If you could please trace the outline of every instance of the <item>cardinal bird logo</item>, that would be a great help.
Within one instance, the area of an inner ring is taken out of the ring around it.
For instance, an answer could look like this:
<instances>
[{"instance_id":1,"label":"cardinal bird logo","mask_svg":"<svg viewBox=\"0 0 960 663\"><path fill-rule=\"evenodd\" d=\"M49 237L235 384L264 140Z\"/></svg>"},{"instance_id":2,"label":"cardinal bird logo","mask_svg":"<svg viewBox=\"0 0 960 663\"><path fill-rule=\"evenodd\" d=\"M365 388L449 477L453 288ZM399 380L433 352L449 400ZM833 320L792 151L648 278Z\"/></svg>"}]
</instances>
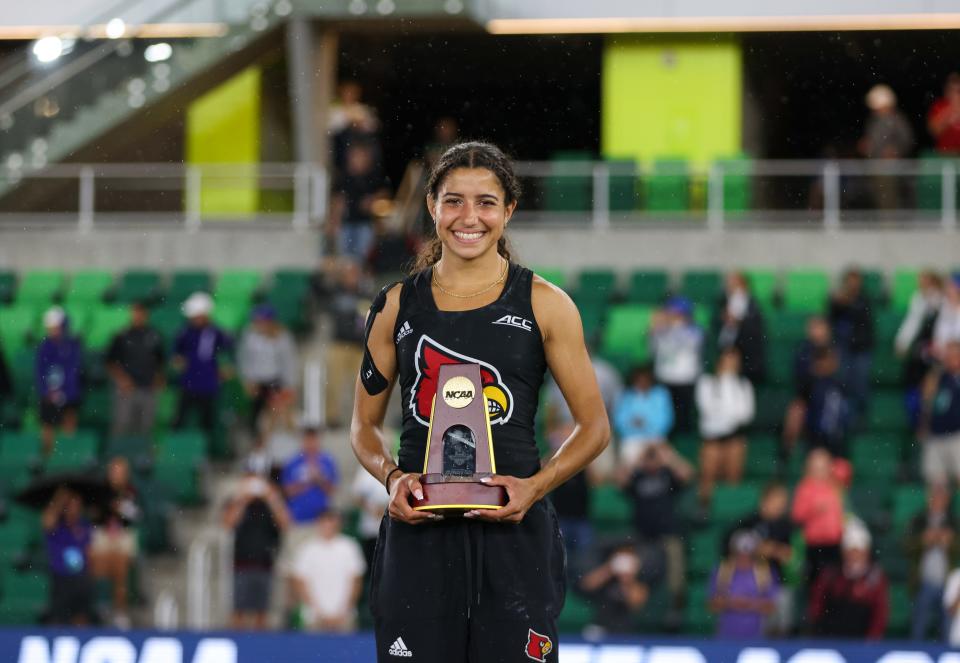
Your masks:
<instances>
[{"instance_id":1,"label":"cardinal bird logo","mask_svg":"<svg viewBox=\"0 0 960 663\"><path fill-rule=\"evenodd\" d=\"M526 655L531 659L540 663L545 663L547 657L553 650L553 645L552 641L549 637L536 632L532 629L528 629L528 639L526 645Z\"/></svg>"},{"instance_id":2,"label":"cardinal bird logo","mask_svg":"<svg viewBox=\"0 0 960 663\"><path fill-rule=\"evenodd\" d=\"M432 401L437 391L439 369L441 365L474 363L480 365L481 380L488 407L490 424L502 424L508 421L512 413L513 398L511 393L504 383L498 370L490 364L454 351L436 342L428 336L422 335L419 341L415 360L417 375L411 394L409 406L416 420L425 426L429 426Z\"/></svg>"}]
</instances>

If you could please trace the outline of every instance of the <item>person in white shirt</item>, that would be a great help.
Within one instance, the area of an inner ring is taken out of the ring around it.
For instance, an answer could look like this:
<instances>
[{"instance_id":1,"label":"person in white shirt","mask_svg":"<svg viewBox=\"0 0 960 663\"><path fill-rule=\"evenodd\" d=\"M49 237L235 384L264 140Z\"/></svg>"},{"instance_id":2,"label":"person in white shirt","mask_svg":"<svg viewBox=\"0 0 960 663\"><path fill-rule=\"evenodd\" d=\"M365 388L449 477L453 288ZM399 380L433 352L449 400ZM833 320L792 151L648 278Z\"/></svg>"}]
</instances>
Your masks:
<instances>
[{"instance_id":1,"label":"person in white shirt","mask_svg":"<svg viewBox=\"0 0 960 663\"><path fill-rule=\"evenodd\" d=\"M948 644L952 647L960 647L960 568L952 571L947 578L943 596L943 606L946 614L947 632L947 638Z\"/></svg>"},{"instance_id":2,"label":"person in white shirt","mask_svg":"<svg viewBox=\"0 0 960 663\"><path fill-rule=\"evenodd\" d=\"M357 605L361 594L366 566L360 546L355 540L341 533L341 519L339 513L331 509L326 511L318 518L316 536L306 541L296 553L294 564L294 577L296 592L301 604L301 613L305 629L315 631L350 632L356 629Z\"/></svg>"},{"instance_id":3,"label":"person in white shirt","mask_svg":"<svg viewBox=\"0 0 960 663\"><path fill-rule=\"evenodd\" d=\"M960 271L952 273L945 283L943 301L933 329L932 344L932 353L936 359L942 359L947 347L951 342L960 341Z\"/></svg>"},{"instance_id":4,"label":"person in white shirt","mask_svg":"<svg viewBox=\"0 0 960 663\"><path fill-rule=\"evenodd\" d=\"M372 562L381 522L385 511L389 503L389 495L382 484L361 466L357 470L352 487L352 494L359 509L359 519L357 527L357 532L368 568Z\"/></svg>"},{"instance_id":5,"label":"person in white shirt","mask_svg":"<svg viewBox=\"0 0 960 663\"><path fill-rule=\"evenodd\" d=\"M675 296L666 302L665 306L653 315L649 337L650 347L653 355L655 376L670 392L675 412L674 432L685 432L691 429L692 412L694 403L694 385L701 372L704 332L693 319L693 305L686 297Z\"/></svg>"},{"instance_id":6,"label":"person in white shirt","mask_svg":"<svg viewBox=\"0 0 960 663\"><path fill-rule=\"evenodd\" d=\"M755 399L751 382L740 374L741 361L739 352L732 346L722 352L718 358L714 375L703 374L696 383L695 395L703 441L700 452L700 475L699 496L702 503L710 503L714 486L717 481L737 483L741 480L746 451L746 440L743 430L753 419L755 414Z\"/></svg>"},{"instance_id":7,"label":"person in white shirt","mask_svg":"<svg viewBox=\"0 0 960 663\"><path fill-rule=\"evenodd\" d=\"M925 328L929 327L928 334L932 334L932 327L943 300L942 281L937 273L930 271L923 271L918 274L917 281L917 289L912 295L906 316L899 327L895 340L895 349L899 357L905 357L911 350L915 342L921 339Z\"/></svg>"}]
</instances>

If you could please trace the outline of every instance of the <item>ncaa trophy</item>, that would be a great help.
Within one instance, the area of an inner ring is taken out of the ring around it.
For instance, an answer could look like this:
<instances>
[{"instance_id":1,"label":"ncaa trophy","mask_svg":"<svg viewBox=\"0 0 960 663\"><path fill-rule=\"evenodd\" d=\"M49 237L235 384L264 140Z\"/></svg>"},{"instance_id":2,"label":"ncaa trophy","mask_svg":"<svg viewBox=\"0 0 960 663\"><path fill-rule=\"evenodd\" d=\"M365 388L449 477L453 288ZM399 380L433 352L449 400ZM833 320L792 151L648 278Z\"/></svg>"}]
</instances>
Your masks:
<instances>
[{"instance_id":1,"label":"ncaa trophy","mask_svg":"<svg viewBox=\"0 0 960 663\"><path fill-rule=\"evenodd\" d=\"M476 509L501 509L507 502L507 493L503 487L486 485L479 480L496 472L488 408L482 386L479 364L446 364L439 367L437 383L439 387L433 401L426 448L423 474L420 479L424 499L410 498L414 510L459 514Z\"/></svg>"}]
</instances>

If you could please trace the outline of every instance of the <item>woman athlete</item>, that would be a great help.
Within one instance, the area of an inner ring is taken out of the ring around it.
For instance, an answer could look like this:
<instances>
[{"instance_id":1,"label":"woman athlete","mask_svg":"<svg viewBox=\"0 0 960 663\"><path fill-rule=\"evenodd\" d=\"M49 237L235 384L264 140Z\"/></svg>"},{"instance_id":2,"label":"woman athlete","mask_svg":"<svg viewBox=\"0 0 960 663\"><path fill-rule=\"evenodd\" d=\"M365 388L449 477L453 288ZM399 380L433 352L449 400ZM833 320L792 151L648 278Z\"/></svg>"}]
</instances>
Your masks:
<instances>
[{"instance_id":1,"label":"woman athlete","mask_svg":"<svg viewBox=\"0 0 960 663\"><path fill-rule=\"evenodd\" d=\"M565 558L556 514L544 496L589 464L605 447L609 438L608 420L585 345L579 313L567 294L511 261L504 231L518 203L519 186L509 159L494 145L472 142L453 146L438 160L427 182L427 202L437 233L420 254L411 277L383 289L368 313L365 354L357 384L351 434L354 452L364 467L384 484L391 497L387 515L383 519L371 572L371 601L379 662L479 663L557 661L556 620L565 599ZM423 467L431 403L437 388L438 367L447 363L479 363L490 417L497 474L485 481L505 489L510 502L500 510L469 510L462 519L412 510L410 496L423 496L418 474ZM534 420L545 369L551 369L577 424L556 455L541 465L535 442ZM383 423L392 385L399 378L404 419L398 463L386 452Z\"/></svg>"}]
</instances>

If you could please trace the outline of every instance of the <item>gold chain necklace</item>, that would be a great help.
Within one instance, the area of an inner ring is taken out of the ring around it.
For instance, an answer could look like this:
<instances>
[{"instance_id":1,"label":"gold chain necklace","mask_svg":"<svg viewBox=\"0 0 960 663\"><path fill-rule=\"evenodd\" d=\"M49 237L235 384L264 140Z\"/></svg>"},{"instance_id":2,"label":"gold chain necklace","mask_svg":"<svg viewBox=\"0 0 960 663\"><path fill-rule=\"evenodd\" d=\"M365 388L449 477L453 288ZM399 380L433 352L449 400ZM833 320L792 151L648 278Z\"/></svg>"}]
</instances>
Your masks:
<instances>
[{"instance_id":1,"label":"gold chain necklace","mask_svg":"<svg viewBox=\"0 0 960 663\"><path fill-rule=\"evenodd\" d=\"M466 299L475 297L485 293L501 283L504 279L506 274L508 261L504 260L500 274L497 280L484 288L474 293L466 295L457 294L444 289L437 279L435 268L432 272L432 282L442 293L455 298Z\"/></svg>"}]
</instances>

